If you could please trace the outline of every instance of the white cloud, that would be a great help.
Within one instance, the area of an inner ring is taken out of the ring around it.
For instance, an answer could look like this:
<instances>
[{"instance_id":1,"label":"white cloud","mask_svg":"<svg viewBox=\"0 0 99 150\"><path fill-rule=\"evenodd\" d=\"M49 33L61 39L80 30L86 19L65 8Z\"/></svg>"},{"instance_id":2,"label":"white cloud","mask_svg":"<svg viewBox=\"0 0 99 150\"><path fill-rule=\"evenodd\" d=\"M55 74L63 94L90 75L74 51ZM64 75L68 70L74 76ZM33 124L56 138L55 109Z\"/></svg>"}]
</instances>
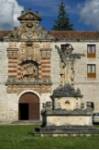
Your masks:
<instances>
[{"instance_id":1,"label":"white cloud","mask_svg":"<svg viewBox=\"0 0 99 150\"><path fill-rule=\"evenodd\" d=\"M85 22L87 24L91 25L97 30L99 30L99 0L86 0L84 5L81 7L80 8L80 14L81 20Z\"/></svg>"},{"instance_id":2,"label":"white cloud","mask_svg":"<svg viewBox=\"0 0 99 150\"><path fill-rule=\"evenodd\" d=\"M11 28L18 25L19 23L17 20L17 18L20 14L23 9L23 7L18 4L17 0L0 0L0 29L4 29L7 28L5 29Z\"/></svg>"}]
</instances>

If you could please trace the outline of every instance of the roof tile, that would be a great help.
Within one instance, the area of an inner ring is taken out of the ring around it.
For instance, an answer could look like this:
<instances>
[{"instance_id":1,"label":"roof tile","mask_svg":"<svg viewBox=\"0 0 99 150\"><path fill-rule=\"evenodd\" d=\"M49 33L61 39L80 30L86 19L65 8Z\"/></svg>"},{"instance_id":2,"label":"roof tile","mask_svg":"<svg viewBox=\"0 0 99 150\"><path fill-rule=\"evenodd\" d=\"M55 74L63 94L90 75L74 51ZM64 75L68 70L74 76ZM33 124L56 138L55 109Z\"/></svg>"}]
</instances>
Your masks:
<instances>
[{"instance_id":1,"label":"roof tile","mask_svg":"<svg viewBox=\"0 0 99 150\"><path fill-rule=\"evenodd\" d=\"M85 32L73 31L51 31L50 34L55 37L56 40L99 40L99 32L87 32L83 31Z\"/></svg>"}]
</instances>

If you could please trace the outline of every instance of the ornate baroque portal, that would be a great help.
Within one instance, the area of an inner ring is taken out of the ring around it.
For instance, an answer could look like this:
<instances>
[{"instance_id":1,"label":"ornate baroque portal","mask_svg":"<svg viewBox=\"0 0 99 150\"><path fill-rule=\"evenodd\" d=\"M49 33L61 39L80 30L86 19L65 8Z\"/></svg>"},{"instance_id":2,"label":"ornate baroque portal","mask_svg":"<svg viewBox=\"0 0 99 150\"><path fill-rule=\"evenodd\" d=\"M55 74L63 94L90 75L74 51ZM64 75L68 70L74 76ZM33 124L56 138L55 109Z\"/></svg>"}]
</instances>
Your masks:
<instances>
[{"instance_id":1,"label":"ornate baroque portal","mask_svg":"<svg viewBox=\"0 0 99 150\"><path fill-rule=\"evenodd\" d=\"M6 37L5 36L5 40L9 42L9 47L7 48L8 62L8 79L6 84L7 86L7 92L10 93L15 93L18 95L22 92L29 90L32 91L36 91L38 94L50 92L51 90L51 61L50 63L51 57L51 49L50 42L52 38L40 25L40 21L41 19L38 14L32 13L34 12L28 11L30 12L23 12L21 16L18 18L21 24L20 27L16 28ZM26 93L19 98L18 110L19 116L19 120L39 120L40 118L40 100L35 94L31 93Z\"/></svg>"},{"instance_id":2,"label":"ornate baroque portal","mask_svg":"<svg viewBox=\"0 0 99 150\"><path fill-rule=\"evenodd\" d=\"M29 90L33 90L38 92L39 93L50 92L51 88L51 76L50 78L51 70L51 64L50 60L51 56L51 49L50 42L53 38L48 33L48 32L43 29L40 24L41 19L39 15L30 11L26 12L22 12L22 15L18 18L21 24L20 27L16 28L6 37L5 38L6 41L9 41L9 46L7 50L8 56L8 74L7 87L8 93L16 93L18 94L23 91L28 89Z\"/></svg>"}]
</instances>

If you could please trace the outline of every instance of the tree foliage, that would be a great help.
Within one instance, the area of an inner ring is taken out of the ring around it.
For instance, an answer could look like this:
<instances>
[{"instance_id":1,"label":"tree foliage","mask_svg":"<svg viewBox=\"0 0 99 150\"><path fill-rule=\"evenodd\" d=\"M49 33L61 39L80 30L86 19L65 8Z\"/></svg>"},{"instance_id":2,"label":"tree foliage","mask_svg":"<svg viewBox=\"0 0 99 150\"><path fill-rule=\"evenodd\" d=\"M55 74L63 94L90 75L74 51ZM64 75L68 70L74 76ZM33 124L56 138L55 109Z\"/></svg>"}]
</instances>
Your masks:
<instances>
[{"instance_id":1,"label":"tree foliage","mask_svg":"<svg viewBox=\"0 0 99 150\"><path fill-rule=\"evenodd\" d=\"M58 14L57 18L53 27L53 30L57 30L61 31L68 30L73 30L73 26L70 22L70 20L67 12L65 8L65 5L63 1L61 1L61 4L59 6Z\"/></svg>"}]
</instances>

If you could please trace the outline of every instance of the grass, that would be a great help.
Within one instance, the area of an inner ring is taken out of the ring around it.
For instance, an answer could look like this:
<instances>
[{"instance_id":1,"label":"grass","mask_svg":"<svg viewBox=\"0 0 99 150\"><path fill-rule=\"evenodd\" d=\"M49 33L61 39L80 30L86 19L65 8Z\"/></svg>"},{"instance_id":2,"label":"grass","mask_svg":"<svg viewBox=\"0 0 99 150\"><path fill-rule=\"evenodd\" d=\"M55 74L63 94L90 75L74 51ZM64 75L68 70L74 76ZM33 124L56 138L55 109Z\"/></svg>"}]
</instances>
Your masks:
<instances>
[{"instance_id":1,"label":"grass","mask_svg":"<svg viewBox=\"0 0 99 150\"><path fill-rule=\"evenodd\" d=\"M13 148L19 149L17 148L24 149L38 149L36 148L43 149L41 148L46 149L44 148L49 149L54 148L61 149L59 148L68 149L86 149L99 149L99 136L85 137L70 137L72 136L66 137L50 137L46 136L46 137L35 136L32 134L33 128L33 126L31 125L14 125L16 126L2 125L4 126L0 126L0 149L11 149L9 148L15 149Z\"/></svg>"}]
</instances>

